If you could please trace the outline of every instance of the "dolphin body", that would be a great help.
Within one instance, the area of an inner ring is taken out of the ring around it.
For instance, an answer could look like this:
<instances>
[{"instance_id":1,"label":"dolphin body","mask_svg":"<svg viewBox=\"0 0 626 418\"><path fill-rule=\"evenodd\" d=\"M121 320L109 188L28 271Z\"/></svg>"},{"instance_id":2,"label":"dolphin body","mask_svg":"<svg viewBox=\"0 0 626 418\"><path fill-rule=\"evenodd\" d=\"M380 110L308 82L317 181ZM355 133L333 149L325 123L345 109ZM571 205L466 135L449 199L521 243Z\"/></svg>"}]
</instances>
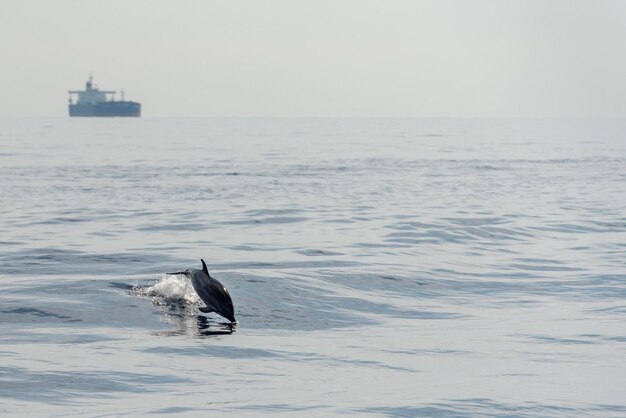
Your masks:
<instances>
[{"instance_id":1,"label":"dolphin body","mask_svg":"<svg viewBox=\"0 0 626 418\"><path fill-rule=\"evenodd\" d=\"M205 307L200 307L199 310L204 313L214 312L229 320L233 324L237 322L234 315L234 306L230 295L226 287L216 279L210 276L206 265L203 259L201 259L202 265L202 270L196 269L188 269L181 272L167 273L173 275L180 274L189 277L196 292L206 305Z\"/></svg>"}]
</instances>

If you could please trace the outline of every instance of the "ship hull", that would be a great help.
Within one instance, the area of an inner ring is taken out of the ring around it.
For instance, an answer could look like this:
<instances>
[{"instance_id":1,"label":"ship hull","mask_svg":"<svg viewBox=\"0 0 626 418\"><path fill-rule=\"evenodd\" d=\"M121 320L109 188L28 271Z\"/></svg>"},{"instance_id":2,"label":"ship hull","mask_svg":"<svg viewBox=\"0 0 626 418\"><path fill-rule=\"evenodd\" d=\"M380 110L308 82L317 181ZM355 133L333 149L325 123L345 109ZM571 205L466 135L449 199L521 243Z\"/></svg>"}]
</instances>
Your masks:
<instances>
[{"instance_id":1,"label":"ship hull","mask_svg":"<svg viewBox=\"0 0 626 418\"><path fill-rule=\"evenodd\" d=\"M141 117L141 104L136 102L128 101L109 101L93 104L70 104L68 107L70 117Z\"/></svg>"}]
</instances>

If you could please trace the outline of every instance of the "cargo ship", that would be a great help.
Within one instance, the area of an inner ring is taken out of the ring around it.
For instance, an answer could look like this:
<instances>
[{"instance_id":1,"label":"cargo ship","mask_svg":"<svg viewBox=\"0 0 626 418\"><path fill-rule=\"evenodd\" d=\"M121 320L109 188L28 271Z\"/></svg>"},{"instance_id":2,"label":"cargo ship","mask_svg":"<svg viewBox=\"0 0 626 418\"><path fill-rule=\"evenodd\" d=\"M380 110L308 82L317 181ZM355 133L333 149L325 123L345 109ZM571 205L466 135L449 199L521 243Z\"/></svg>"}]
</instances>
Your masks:
<instances>
[{"instance_id":1,"label":"cargo ship","mask_svg":"<svg viewBox=\"0 0 626 418\"><path fill-rule=\"evenodd\" d=\"M70 117L141 117L141 103L124 100L124 90L121 91L121 100L115 100L116 91L111 91L99 90L93 83L93 77L90 75L84 90L75 90L69 91L70 96L68 108ZM77 95L77 101L74 103L74 95Z\"/></svg>"}]
</instances>

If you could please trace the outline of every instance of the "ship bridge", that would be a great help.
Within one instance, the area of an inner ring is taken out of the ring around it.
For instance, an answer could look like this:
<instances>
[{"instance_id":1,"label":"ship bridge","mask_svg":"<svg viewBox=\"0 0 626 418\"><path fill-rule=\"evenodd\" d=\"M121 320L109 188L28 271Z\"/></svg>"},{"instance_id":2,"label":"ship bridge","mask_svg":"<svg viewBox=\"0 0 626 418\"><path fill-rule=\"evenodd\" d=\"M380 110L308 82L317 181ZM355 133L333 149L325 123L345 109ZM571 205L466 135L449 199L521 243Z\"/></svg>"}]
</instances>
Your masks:
<instances>
[{"instance_id":1,"label":"ship bridge","mask_svg":"<svg viewBox=\"0 0 626 418\"><path fill-rule=\"evenodd\" d=\"M116 91L112 91L100 90L93 85L93 78L90 74L89 80L85 83L85 90L82 91L78 90L69 90L70 95L74 94L78 95L78 99L77 104L95 104L105 102L107 101L107 95L111 95L110 100L114 100L114 96L116 93ZM72 96L70 96L70 103L72 103Z\"/></svg>"}]
</instances>

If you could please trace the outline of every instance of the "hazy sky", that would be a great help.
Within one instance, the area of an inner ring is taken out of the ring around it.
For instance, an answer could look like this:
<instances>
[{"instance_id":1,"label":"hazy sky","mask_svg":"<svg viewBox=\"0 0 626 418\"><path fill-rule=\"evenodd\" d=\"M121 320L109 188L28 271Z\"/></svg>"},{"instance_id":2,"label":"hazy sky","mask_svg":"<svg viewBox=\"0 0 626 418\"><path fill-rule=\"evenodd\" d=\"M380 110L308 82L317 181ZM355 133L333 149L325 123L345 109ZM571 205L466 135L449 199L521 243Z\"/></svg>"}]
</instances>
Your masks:
<instances>
[{"instance_id":1,"label":"hazy sky","mask_svg":"<svg viewBox=\"0 0 626 418\"><path fill-rule=\"evenodd\" d=\"M90 70L101 89L125 89L127 98L142 102L144 116L268 116L549 117L626 117L626 1L582 0L507 1L503 0L384 0L380 1L358 0L194 0L0 0L0 116L66 116L67 90L82 88Z\"/></svg>"}]
</instances>

